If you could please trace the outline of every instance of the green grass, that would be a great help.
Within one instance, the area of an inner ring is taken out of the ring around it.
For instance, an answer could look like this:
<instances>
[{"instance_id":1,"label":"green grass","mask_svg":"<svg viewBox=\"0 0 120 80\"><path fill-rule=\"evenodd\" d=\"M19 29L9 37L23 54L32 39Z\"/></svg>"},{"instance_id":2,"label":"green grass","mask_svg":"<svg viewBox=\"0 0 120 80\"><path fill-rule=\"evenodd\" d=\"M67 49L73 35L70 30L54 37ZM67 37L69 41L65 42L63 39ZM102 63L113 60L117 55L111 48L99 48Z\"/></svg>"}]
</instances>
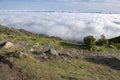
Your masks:
<instances>
[{"instance_id":1,"label":"green grass","mask_svg":"<svg viewBox=\"0 0 120 80\"><path fill-rule=\"evenodd\" d=\"M34 43L38 43L40 48L41 45L51 45L52 48L57 49L72 48L76 49L80 49L80 48L79 44L71 43L73 42L66 41L52 37L40 36L37 35L33 37L32 35L32 37L24 35L25 36L17 36L14 34L15 35L9 34L11 35L5 34L0 34L0 40L4 40L2 41L6 40L10 41L9 40L15 44L19 42L26 41L27 43L28 44L24 46L21 48L28 50L26 49L30 49L30 46L31 48Z\"/></svg>"},{"instance_id":2,"label":"green grass","mask_svg":"<svg viewBox=\"0 0 120 80\"><path fill-rule=\"evenodd\" d=\"M65 48L69 48L80 49L80 45L77 43L75 43L67 41L68 42L63 41L59 43Z\"/></svg>"},{"instance_id":3,"label":"green grass","mask_svg":"<svg viewBox=\"0 0 120 80\"><path fill-rule=\"evenodd\" d=\"M88 60L82 59L71 59L67 61L61 60L63 59L49 60L45 62L41 62L37 60L36 59L31 57L31 58L29 57L27 58L19 58L21 59L11 58L11 59L14 64L15 65L22 69L22 72L27 75L28 80L49 80L47 79L52 80L116 80L120 79L120 75L119 77L120 71L118 70L112 69L108 66L103 65L90 62L86 61Z\"/></svg>"}]
</instances>

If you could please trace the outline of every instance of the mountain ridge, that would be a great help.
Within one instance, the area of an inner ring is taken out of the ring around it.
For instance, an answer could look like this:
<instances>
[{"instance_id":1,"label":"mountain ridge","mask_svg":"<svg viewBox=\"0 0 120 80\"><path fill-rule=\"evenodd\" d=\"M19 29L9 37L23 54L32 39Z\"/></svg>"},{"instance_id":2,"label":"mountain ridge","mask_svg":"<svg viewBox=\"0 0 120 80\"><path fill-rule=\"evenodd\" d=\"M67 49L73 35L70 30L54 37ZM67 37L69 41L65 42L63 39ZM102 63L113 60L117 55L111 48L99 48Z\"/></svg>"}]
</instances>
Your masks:
<instances>
[{"instance_id":1,"label":"mountain ridge","mask_svg":"<svg viewBox=\"0 0 120 80\"><path fill-rule=\"evenodd\" d=\"M120 43L120 36L117 37L109 39L110 42L119 43Z\"/></svg>"}]
</instances>

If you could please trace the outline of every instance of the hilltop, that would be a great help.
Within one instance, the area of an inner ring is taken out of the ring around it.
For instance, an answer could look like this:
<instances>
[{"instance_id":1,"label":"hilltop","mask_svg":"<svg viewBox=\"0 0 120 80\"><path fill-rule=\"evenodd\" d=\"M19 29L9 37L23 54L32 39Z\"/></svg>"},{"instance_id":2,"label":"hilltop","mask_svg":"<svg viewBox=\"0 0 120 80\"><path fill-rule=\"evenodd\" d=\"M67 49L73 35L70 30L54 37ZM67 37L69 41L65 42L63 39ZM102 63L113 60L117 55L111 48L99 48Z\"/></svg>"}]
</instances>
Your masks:
<instances>
[{"instance_id":1,"label":"hilltop","mask_svg":"<svg viewBox=\"0 0 120 80\"><path fill-rule=\"evenodd\" d=\"M120 36L110 39L110 42L119 43L120 43Z\"/></svg>"},{"instance_id":2,"label":"hilltop","mask_svg":"<svg viewBox=\"0 0 120 80\"><path fill-rule=\"evenodd\" d=\"M0 79L3 80L116 80L120 79L120 55L119 50L115 49L107 48L106 47L104 51L93 51L91 52L87 50L84 46L82 46L78 43L73 42L65 40L55 37L51 37L43 35L37 34L21 29L8 28L8 27L0 25Z\"/></svg>"}]
</instances>

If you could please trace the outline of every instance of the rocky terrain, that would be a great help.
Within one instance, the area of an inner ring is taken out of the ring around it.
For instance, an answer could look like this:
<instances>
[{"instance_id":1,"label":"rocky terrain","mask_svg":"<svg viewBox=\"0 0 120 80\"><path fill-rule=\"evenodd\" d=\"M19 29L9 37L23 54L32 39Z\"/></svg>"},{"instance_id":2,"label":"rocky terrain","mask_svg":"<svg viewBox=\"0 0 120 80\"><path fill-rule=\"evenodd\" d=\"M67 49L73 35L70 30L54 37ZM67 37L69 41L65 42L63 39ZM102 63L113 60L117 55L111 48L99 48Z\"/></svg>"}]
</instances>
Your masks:
<instances>
[{"instance_id":1,"label":"rocky terrain","mask_svg":"<svg viewBox=\"0 0 120 80\"><path fill-rule=\"evenodd\" d=\"M67 41L54 37L50 37L42 35L36 34L20 29L8 28L4 26L0 26L0 80L119 80L120 78L119 73L120 75L120 51L115 49L110 49L103 51L89 51L87 50L78 43Z\"/></svg>"}]
</instances>

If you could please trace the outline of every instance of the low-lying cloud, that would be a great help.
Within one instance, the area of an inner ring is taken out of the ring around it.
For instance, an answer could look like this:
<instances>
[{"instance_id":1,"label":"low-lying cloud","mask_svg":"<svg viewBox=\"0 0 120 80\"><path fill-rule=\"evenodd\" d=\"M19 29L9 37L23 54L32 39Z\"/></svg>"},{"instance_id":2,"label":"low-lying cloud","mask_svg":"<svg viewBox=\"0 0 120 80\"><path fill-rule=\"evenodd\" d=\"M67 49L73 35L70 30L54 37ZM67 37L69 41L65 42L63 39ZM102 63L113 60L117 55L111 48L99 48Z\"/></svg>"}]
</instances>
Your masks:
<instances>
[{"instance_id":1,"label":"low-lying cloud","mask_svg":"<svg viewBox=\"0 0 120 80\"><path fill-rule=\"evenodd\" d=\"M115 36L120 36L120 14L108 14L90 13L71 13L63 12L65 13L59 12L0 12L0 24L16 28L20 28L31 31L35 33L44 34L46 35L59 37L63 39L70 40L78 41L82 41L85 36L90 35L94 35L97 39L103 34L108 38L117 37Z\"/></svg>"}]
</instances>

